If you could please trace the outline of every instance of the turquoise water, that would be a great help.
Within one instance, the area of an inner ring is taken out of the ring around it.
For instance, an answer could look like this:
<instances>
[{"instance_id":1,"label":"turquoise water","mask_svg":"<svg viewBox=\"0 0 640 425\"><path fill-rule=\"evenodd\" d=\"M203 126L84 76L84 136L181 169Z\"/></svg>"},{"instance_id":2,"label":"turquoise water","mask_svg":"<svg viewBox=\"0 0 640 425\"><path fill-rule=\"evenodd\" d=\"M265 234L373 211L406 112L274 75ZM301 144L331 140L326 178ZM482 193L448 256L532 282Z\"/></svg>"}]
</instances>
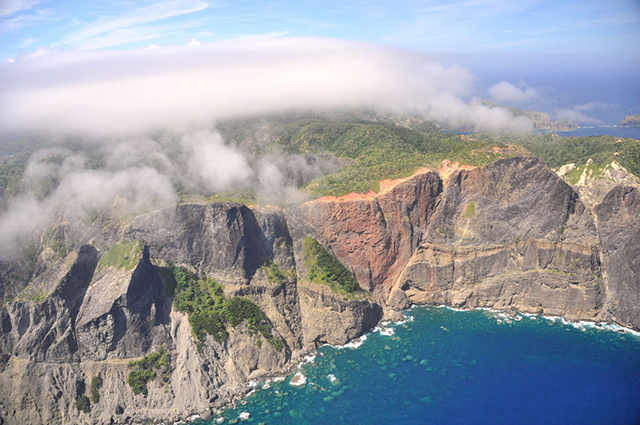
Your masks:
<instances>
[{"instance_id":1,"label":"turquoise water","mask_svg":"<svg viewBox=\"0 0 640 425\"><path fill-rule=\"evenodd\" d=\"M408 321L397 324L389 324L370 334L358 348L321 347L313 361L298 369L306 378L306 384L296 387L290 384L291 376L280 382L259 383L254 394L246 398L238 408L223 411L224 423L235 422L244 411L250 414L249 419L239 423L268 424L443 424L543 425L640 424L640 338L635 335L569 324L533 316L517 316L513 318L487 311L456 311L444 308L416 308L406 313Z\"/></svg>"}]
</instances>

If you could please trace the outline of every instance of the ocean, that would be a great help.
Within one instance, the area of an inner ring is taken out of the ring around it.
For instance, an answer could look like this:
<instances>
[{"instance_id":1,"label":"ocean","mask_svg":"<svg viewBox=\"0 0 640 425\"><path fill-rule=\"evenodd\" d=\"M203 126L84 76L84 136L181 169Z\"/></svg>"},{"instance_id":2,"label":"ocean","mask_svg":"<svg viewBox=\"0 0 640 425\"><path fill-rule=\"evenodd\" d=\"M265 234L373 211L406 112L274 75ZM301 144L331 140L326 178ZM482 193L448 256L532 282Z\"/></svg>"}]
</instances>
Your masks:
<instances>
[{"instance_id":1,"label":"ocean","mask_svg":"<svg viewBox=\"0 0 640 425\"><path fill-rule=\"evenodd\" d=\"M562 137L592 136L603 135L610 135L615 137L628 138L633 138L640 141L640 127L622 127L609 126L605 127L583 127L570 131L553 132ZM542 133L547 133L550 131L539 131Z\"/></svg>"},{"instance_id":2,"label":"ocean","mask_svg":"<svg viewBox=\"0 0 640 425\"><path fill-rule=\"evenodd\" d=\"M417 307L405 313L405 322L383 324L360 340L343 347L323 346L288 377L254 384L254 392L205 424L225 423L268 424L345 424L548 425L636 425L640 423L640 336L623 332L614 326L597 326L591 323L570 324L559 318L547 318L518 314L512 317L488 310L458 311L442 307Z\"/></svg>"}]
</instances>

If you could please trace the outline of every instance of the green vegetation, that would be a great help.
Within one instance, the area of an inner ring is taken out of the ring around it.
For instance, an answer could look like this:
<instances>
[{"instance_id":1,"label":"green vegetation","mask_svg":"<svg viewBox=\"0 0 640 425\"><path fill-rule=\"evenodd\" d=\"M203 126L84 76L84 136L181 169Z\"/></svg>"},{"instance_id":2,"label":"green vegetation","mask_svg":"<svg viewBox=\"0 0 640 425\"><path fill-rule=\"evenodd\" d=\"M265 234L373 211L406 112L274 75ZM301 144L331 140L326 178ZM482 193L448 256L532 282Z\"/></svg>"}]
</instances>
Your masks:
<instances>
[{"instance_id":1,"label":"green vegetation","mask_svg":"<svg viewBox=\"0 0 640 425\"><path fill-rule=\"evenodd\" d=\"M31 301L37 303L41 303L45 301L49 294L49 292L45 290L42 284L39 287L35 288L29 283L15 298L16 301Z\"/></svg>"},{"instance_id":2,"label":"green vegetation","mask_svg":"<svg viewBox=\"0 0 640 425\"><path fill-rule=\"evenodd\" d=\"M157 375L157 371L161 371L161 384L167 383L170 377L169 360L168 353L165 347L162 345L158 351L150 354L137 361L131 361L128 368L133 368L128 377L127 382L135 394L143 394L146 396L148 393L147 383L156 379ZM93 389L93 380L92 387Z\"/></svg>"},{"instance_id":3,"label":"green vegetation","mask_svg":"<svg viewBox=\"0 0 640 425\"><path fill-rule=\"evenodd\" d=\"M90 404L89 399L86 395L82 394L83 395L78 395L76 398L75 405L78 410L87 413L89 413L90 409Z\"/></svg>"},{"instance_id":4,"label":"green vegetation","mask_svg":"<svg viewBox=\"0 0 640 425\"><path fill-rule=\"evenodd\" d=\"M465 211L463 215L462 216L463 219L470 218L474 216L475 216L475 202L470 202L467 206Z\"/></svg>"},{"instance_id":5,"label":"green vegetation","mask_svg":"<svg viewBox=\"0 0 640 425\"><path fill-rule=\"evenodd\" d=\"M200 278L194 273L183 267L176 267L170 266L165 273L171 273L175 285L172 289L174 293L174 307L179 311L187 313L195 336L200 344L204 341L206 334L212 335L216 341L222 342L228 338L228 326L235 327L246 321L250 334L258 333L266 339L280 352L284 346L281 340L275 338L272 333L272 324L262 310L248 298L238 297L227 299L223 292L223 286L211 277Z\"/></svg>"},{"instance_id":6,"label":"green vegetation","mask_svg":"<svg viewBox=\"0 0 640 425\"><path fill-rule=\"evenodd\" d=\"M446 134L430 126L416 126L426 132L414 130L388 123L366 122L342 122L308 119L289 123L272 123L272 130L276 136L275 143L288 153L297 154L329 152L338 157L350 159L352 163L341 168L336 172L311 182L307 187L307 191L314 197L329 195L338 196L352 192L365 193L371 190L379 192L379 181L385 179L407 177L426 164L437 165L444 159L448 159L474 165L485 165L500 157L512 155L505 152L496 152L486 149L496 145L494 141L488 142L457 134ZM507 144L498 144L502 148L506 148Z\"/></svg>"},{"instance_id":7,"label":"green vegetation","mask_svg":"<svg viewBox=\"0 0 640 425\"><path fill-rule=\"evenodd\" d=\"M285 282L286 280L294 277L294 272L288 270L284 270L276 263L272 260L266 260L262 267L266 275L267 279L270 283L279 285Z\"/></svg>"},{"instance_id":8,"label":"green vegetation","mask_svg":"<svg viewBox=\"0 0 640 425\"><path fill-rule=\"evenodd\" d=\"M179 203L187 203L191 202L196 203L227 202L236 202L248 205L256 204L257 200L255 194L249 190L241 189L234 189L208 196L191 193L184 188L182 184L177 184L175 187L177 193L179 197Z\"/></svg>"},{"instance_id":9,"label":"green vegetation","mask_svg":"<svg viewBox=\"0 0 640 425\"><path fill-rule=\"evenodd\" d=\"M144 246L143 241L135 240L130 242L120 242L115 245L106 253L100 258L97 269L99 273L103 268L108 266L125 269L126 270L132 270L138 263L142 254Z\"/></svg>"},{"instance_id":10,"label":"green vegetation","mask_svg":"<svg viewBox=\"0 0 640 425\"><path fill-rule=\"evenodd\" d=\"M520 136L508 135L483 134L475 136L483 140L494 140L501 143L509 141L517 144L537 155L548 165L553 169L569 163L574 163L578 166L585 165L591 157L594 167L601 167L615 160L633 174L640 177L640 144L637 140L629 138L618 138L613 136L561 137L552 134L538 135L524 135Z\"/></svg>"},{"instance_id":11,"label":"green vegetation","mask_svg":"<svg viewBox=\"0 0 640 425\"><path fill-rule=\"evenodd\" d=\"M91 402L95 404L99 402L100 397L99 393L99 389L102 385L102 380L100 376L94 376L91 378L90 385L90 396Z\"/></svg>"},{"instance_id":12,"label":"green vegetation","mask_svg":"<svg viewBox=\"0 0 640 425\"><path fill-rule=\"evenodd\" d=\"M14 195L18 192L19 184L25 169L25 163L20 162L20 163L13 162L4 164L0 160L0 195L3 195L8 198Z\"/></svg>"},{"instance_id":13,"label":"green vegetation","mask_svg":"<svg viewBox=\"0 0 640 425\"><path fill-rule=\"evenodd\" d=\"M626 117L619 122L618 122L617 126L622 127L640 127L640 114L636 114L638 115L632 115L624 116Z\"/></svg>"},{"instance_id":14,"label":"green vegetation","mask_svg":"<svg viewBox=\"0 0 640 425\"><path fill-rule=\"evenodd\" d=\"M328 285L334 292L342 294L353 294L362 291L357 281L351 272L312 237L308 237L304 239L303 252L305 264L309 271L309 280L314 283Z\"/></svg>"},{"instance_id":15,"label":"green vegetation","mask_svg":"<svg viewBox=\"0 0 640 425\"><path fill-rule=\"evenodd\" d=\"M574 185L578 183L582 175L586 171L587 177L594 178L605 175L606 170L606 166L596 165L596 163L592 161L590 163L589 160L586 164L578 165L571 170L565 177L565 178L570 184Z\"/></svg>"}]
</instances>

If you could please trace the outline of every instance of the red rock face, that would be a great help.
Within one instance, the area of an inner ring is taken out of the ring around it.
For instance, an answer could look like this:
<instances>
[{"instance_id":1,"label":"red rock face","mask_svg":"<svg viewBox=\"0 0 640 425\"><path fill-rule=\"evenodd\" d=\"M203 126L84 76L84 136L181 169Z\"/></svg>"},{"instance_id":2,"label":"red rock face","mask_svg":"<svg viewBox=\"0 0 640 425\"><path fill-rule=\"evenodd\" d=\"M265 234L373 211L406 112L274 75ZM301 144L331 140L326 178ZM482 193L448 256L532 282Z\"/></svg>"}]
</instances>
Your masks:
<instances>
[{"instance_id":1,"label":"red rock face","mask_svg":"<svg viewBox=\"0 0 640 425\"><path fill-rule=\"evenodd\" d=\"M325 198L321 200L309 202L291 210L287 214L292 234L302 234L306 232L316 238L336 256L339 260L353 271L361 286L375 294L386 295L418 246L442 190L442 181L436 172L424 172L388 188L379 195L350 196L342 198Z\"/></svg>"}]
</instances>

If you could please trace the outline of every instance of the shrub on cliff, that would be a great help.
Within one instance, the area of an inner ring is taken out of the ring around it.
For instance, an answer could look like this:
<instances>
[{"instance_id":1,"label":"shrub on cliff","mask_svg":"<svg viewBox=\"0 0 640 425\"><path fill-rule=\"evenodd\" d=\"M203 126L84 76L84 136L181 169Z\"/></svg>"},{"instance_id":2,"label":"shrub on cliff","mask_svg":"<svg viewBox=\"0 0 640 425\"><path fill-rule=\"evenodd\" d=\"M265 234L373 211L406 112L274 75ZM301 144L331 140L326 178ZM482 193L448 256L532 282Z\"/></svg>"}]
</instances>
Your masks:
<instances>
[{"instance_id":1,"label":"shrub on cliff","mask_svg":"<svg viewBox=\"0 0 640 425\"><path fill-rule=\"evenodd\" d=\"M357 281L351 272L312 237L308 237L304 239L303 252L305 260L305 264L309 272L309 280L315 283L329 285L334 292L345 294L351 294L362 291Z\"/></svg>"},{"instance_id":2,"label":"shrub on cliff","mask_svg":"<svg viewBox=\"0 0 640 425\"><path fill-rule=\"evenodd\" d=\"M90 382L90 392L91 402L95 404L96 403L98 403L100 398L99 393L99 389L102 384L102 379L98 376L93 376Z\"/></svg>"},{"instance_id":3,"label":"shrub on cliff","mask_svg":"<svg viewBox=\"0 0 640 425\"><path fill-rule=\"evenodd\" d=\"M212 277L200 278L194 273L182 267L169 267L175 283L174 307L179 311L187 313L194 334L200 344L204 341L206 334L212 335L216 341L221 342L228 338L228 326L235 327L245 321L250 333L259 333L266 339L279 351L283 348L281 341L273 336L271 323L265 314L257 305L247 298L239 297L227 299L223 292L223 286Z\"/></svg>"},{"instance_id":4,"label":"shrub on cliff","mask_svg":"<svg viewBox=\"0 0 640 425\"><path fill-rule=\"evenodd\" d=\"M137 361L131 361L128 368L133 368L128 377L127 382L135 394L143 394L146 396L148 393L147 383L156 379L157 371L162 371L163 381L168 382L168 377L170 373L169 368L169 362L168 353L163 345L158 351L150 354Z\"/></svg>"},{"instance_id":5,"label":"shrub on cliff","mask_svg":"<svg viewBox=\"0 0 640 425\"><path fill-rule=\"evenodd\" d=\"M82 395L77 396L75 404L77 409L83 412L88 413L89 413L90 409L90 403L88 398L86 395L82 394Z\"/></svg>"}]
</instances>

